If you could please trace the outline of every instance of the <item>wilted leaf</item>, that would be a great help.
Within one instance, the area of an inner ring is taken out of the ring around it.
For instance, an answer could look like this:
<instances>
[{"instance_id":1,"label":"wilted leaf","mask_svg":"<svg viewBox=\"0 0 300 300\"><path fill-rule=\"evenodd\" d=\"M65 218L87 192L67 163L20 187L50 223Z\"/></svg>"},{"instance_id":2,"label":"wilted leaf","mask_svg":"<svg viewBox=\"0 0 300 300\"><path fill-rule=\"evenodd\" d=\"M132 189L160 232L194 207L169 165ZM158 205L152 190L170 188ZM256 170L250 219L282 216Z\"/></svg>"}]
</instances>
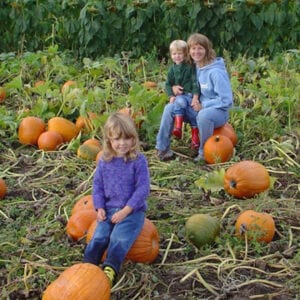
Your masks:
<instances>
[{"instance_id":1,"label":"wilted leaf","mask_svg":"<svg viewBox=\"0 0 300 300\"><path fill-rule=\"evenodd\" d=\"M221 168L223 169L218 170L208 173L203 176L200 177L195 183L199 188L203 188L205 190L209 190L213 192L216 191L223 189L223 180L225 172L225 169Z\"/></svg>"}]
</instances>

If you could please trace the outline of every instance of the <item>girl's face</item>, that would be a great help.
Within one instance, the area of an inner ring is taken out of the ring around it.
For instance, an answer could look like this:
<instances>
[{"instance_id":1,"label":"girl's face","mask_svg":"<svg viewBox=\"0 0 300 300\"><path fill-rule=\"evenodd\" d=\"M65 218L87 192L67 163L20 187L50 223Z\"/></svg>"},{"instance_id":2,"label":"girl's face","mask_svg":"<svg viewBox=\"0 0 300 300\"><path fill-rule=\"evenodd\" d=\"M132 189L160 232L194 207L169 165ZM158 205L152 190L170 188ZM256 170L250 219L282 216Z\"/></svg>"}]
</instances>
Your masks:
<instances>
[{"instance_id":1,"label":"girl's face","mask_svg":"<svg viewBox=\"0 0 300 300\"><path fill-rule=\"evenodd\" d=\"M189 53L192 59L196 65L201 65L202 61L203 63L205 58L206 52L206 50L202 45L198 44L194 44L196 45L191 46L189 50Z\"/></svg>"},{"instance_id":2,"label":"girl's face","mask_svg":"<svg viewBox=\"0 0 300 300\"><path fill-rule=\"evenodd\" d=\"M172 61L176 64L180 64L184 61L185 57L184 52L179 50L173 50L171 51L171 55Z\"/></svg>"},{"instance_id":3,"label":"girl's face","mask_svg":"<svg viewBox=\"0 0 300 300\"><path fill-rule=\"evenodd\" d=\"M118 157L123 157L129 152L133 145L133 139L131 138L127 138L120 137L116 138L110 139L111 146L114 151L116 152Z\"/></svg>"}]
</instances>

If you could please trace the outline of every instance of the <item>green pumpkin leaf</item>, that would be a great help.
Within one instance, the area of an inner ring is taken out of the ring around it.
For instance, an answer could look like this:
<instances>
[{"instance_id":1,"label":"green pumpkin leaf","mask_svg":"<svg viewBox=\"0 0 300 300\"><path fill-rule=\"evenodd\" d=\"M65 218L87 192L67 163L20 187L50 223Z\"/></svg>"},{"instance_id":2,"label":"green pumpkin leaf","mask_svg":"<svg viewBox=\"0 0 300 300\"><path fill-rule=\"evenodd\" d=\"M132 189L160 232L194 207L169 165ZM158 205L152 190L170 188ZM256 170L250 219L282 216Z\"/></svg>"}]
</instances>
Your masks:
<instances>
[{"instance_id":1,"label":"green pumpkin leaf","mask_svg":"<svg viewBox=\"0 0 300 300\"><path fill-rule=\"evenodd\" d=\"M212 192L222 190L223 188L223 179L225 174L225 170L226 169L222 168L221 169L213 171L202 176L197 180L195 182L196 186L205 190L211 190Z\"/></svg>"}]
</instances>

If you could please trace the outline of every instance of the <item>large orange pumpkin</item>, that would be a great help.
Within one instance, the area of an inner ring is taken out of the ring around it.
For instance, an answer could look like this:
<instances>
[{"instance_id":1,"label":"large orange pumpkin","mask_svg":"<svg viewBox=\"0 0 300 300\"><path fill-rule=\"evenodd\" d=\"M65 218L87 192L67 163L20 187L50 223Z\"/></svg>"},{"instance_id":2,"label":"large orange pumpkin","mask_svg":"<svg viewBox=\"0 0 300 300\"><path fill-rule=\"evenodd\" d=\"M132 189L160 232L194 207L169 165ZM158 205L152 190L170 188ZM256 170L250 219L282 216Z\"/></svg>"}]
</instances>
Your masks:
<instances>
[{"instance_id":1,"label":"large orange pumpkin","mask_svg":"<svg viewBox=\"0 0 300 300\"><path fill-rule=\"evenodd\" d=\"M39 137L37 142L39 149L46 151L53 151L57 149L63 142L63 138L61 134L55 131L44 131Z\"/></svg>"},{"instance_id":2,"label":"large orange pumpkin","mask_svg":"<svg viewBox=\"0 0 300 300\"><path fill-rule=\"evenodd\" d=\"M88 209L84 210L78 211L71 215L67 223L66 230L69 237L75 241L79 240L80 238L84 237L93 221L97 219L97 214L95 210L93 209Z\"/></svg>"},{"instance_id":3,"label":"large orange pumpkin","mask_svg":"<svg viewBox=\"0 0 300 300\"><path fill-rule=\"evenodd\" d=\"M28 116L28 117L23 118L19 126L18 133L19 142L22 144L29 145L37 145L37 142L40 135L46 130L46 126L45 123L41 118L32 116Z\"/></svg>"},{"instance_id":4,"label":"large orange pumpkin","mask_svg":"<svg viewBox=\"0 0 300 300\"><path fill-rule=\"evenodd\" d=\"M111 292L110 283L108 278L104 272L98 266L88 263L78 263L69 267L60 274L59 277L50 284L43 293L42 300L74 300L78 299L83 300L109 300Z\"/></svg>"},{"instance_id":5,"label":"large orange pumpkin","mask_svg":"<svg viewBox=\"0 0 300 300\"><path fill-rule=\"evenodd\" d=\"M237 198L249 198L254 196L266 190L270 187L270 177L268 172L266 168L261 164L257 162L253 161L249 161L245 160L234 164L226 170L224 177L224 188L226 192L233 196Z\"/></svg>"},{"instance_id":6,"label":"large orange pumpkin","mask_svg":"<svg viewBox=\"0 0 300 300\"><path fill-rule=\"evenodd\" d=\"M210 137L209 137L205 143L203 148L205 161L209 164L221 163L227 161L232 157L234 149L233 145L231 141L227 136L219 135L214 135Z\"/></svg>"},{"instance_id":7,"label":"large orange pumpkin","mask_svg":"<svg viewBox=\"0 0 300 300\"><path fill-rule=\"evenodd\" d=\"M92 195L87 195L82 197L78 200L76 202L72 209L71 214L74 214L78 211L80 211L88 209L95 209L94 207Z\"/></svg>"},{"instance_id":8,"label":"large orange pumpkin","mask_svg":"<svg viewBox=\"0 0 300 300\"><path fill-rule=\"evenodd\" d=\"M157 257L159 252L159 234L157 229L155 225L146 217L142 230L139 235L134 244L133 244L126 257L126 259L134 262L143 263L150 263L154 261ZM97 221L93 221L87 233L86 238L87 244L91 240L97 225Z\"/></svg>"},{"instance_id":9,"label":"large orange pumpkin","mask_svg":"<svg viewBox=\"0 0 300 300\"><path fill-rule=\"evenodd\" d=\"M227 123L221 127L217 128L215 128L213 134L216 135L223 135L228 137L231 141L234 147L237 143L237 141L238 139L235 131L231 124Z\"/></svg>"},{"instance_id":10,"label":"large orange pumpkin","mask_svg":"<svg viewBox=\"0 0 300 300\"><path fill-rule=\"evenodd\" d=\"M5 196L7 192L7 186L5 181L1 178L0 179L0 199L3 199Z\"/></svg>"},{"instance_id":11,"label":"large orange pumpkin","mask_svg":"<svg viewBox=\"0 0 300 300\"><path fill-rule=\"evenodd\" d=\"M239 215L236 221L235 227L237 236L244 236L247 232L247 238L256 240L260 242L264 242L269 243L273 239L275 232L275 223L273 218L270 214L266 213L261 213L251 210L246 210Z\"/></svg>"},{"instance_id":12,"label":"large orange pumpkin","mask_svg":"<svg viewBox=\"0 0 300 300\"><path fill-rule=\"evenodd\" d=\"M73 122L63 117L52 117L48 122L48 131L55 131L61 134L65 142L69 142L70 141L78 135L79 131L79 130Z\"/></svg>"}]
</instances>

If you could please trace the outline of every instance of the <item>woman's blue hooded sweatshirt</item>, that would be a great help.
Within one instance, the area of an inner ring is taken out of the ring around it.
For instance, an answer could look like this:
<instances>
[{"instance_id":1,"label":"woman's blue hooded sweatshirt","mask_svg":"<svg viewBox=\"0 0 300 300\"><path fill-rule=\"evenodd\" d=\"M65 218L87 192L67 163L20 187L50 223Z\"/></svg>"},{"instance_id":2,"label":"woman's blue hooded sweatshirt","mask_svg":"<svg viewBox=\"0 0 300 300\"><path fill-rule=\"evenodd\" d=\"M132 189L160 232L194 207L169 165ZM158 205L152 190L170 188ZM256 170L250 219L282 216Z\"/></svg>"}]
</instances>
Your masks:
<instances>
[{"instance_id":1,"label":"woman's blue hooded sweatshirt","mask_svg":"<svg viewBox=\"0 0 300 300\"><path fill-rule=\"evenodd\" d=\"M201 88L200 100L203 108L207 108L210 107L227 109L231 107L233 102L233 95L232 91L229 77L225 65L223 58L217 57L212 63L203 67L196 67L197 73L197 78Z\"/></svg>"}]
</instances>

